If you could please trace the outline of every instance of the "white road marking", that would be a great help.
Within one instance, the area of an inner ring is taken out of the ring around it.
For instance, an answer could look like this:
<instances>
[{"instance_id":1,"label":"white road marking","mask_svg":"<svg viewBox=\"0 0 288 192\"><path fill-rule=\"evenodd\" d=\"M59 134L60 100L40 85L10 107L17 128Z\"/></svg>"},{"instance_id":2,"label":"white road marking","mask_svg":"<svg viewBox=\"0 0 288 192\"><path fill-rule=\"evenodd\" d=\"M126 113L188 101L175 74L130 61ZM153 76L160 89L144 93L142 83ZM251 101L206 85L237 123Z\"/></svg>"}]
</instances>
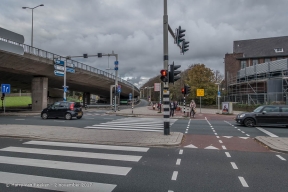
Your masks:
<instances>
[{"instance_id":1,"label":"white road marking","mask_svg":"<svg viewBox=\"0 0 288 192\"><path fill-rule=\"evenodd\" d=\"M224 146L222 146L222 149L226 150L227 148Z\"/></svg>"},{"instance_id":2,"label":"white road marking","mask_svg":"<svg viewBox=\"0 0 288 192\"><path fill-rule=\"evenodd\" d=\"M106 192L112 192L113 190L117 185L111 184L100 183L92 182L88 182L77 180L73 180L57 178L48 177L31 175L21 174L16 173L0 172L0 183L6 184L6 186L10 186L10 187L14 188L13 185L14 184L19 184L18 187L31 187L33 188L62 191L74 191L93 192L97 191ZM76 184L73 187L72 184Z\"/></svg>"},{"instance_id":3,"label":"white road marking","mask_svg":"<svg viewBox=\"0 0 288 192\"><path fill-rule=\"evenodd\" d=\"M142 127L136 127L136 129L134 128L118 128L112 127L114 128L108 127L98 127L88 126L84 128L91 129L101 129L112 130L116 130L131 131L136 131L151 132L163 132L163 129L164 128L160 128L150 129L145 129ZM161 131L160 129L161 129L162 129ZM158 130L155 130L156 129Z\"/></svg>"},{"instance_id":4,"label":"white road marking","mask_svg":"<svg viewBox=\"0 0 288 192\"><path fill-rule=\"evenodd\" d=\"M17 120L26 120L24 119L14 119Z\"/></svg>"},{"instance_id":5,"label":"white road marking","mask_svg":"<svg viewBox=\"0 0 288 192\"><path fill-rule=\"evenodd\" d=\"M241 131L239 128L238 131Z\"/></svg>"},{"instance_id":6,"label":"white road marking","mask_svg":"<svg viewBox=\"0 0 288 192\"><path fill-rule=\"evenodd\" d=\"M169 192L173 192L175 191L169 190L167 191Z\"/></svg>"},{"instance_id":7,"label":"white road marking","mask_svg":"<svg viewBox=\"0 0 288 192\"><path fill-rule=\"evenodd\" d=\"M209 126L212 128L214 126Z\"/></svg>"},{"instance_id":8,"label":"white road marking","mask_svg":"<svg viewBox=\"0 0 288 192\"><path fill-rule=\"evenodd\" d=\"M244 139L248 139L250 137L240 137L238 138Z\"/></svg>"},{"instance_id":9,"label":"white road marking","mask_svg":"<svg viewBox=\"0 0 288 192\"><path fill-rule=\"evenodd\" d=\"M180 165L181 161L181 159L177 159L176 164L176 165Z\"/></svg>"},{"instance_id":10,"label":"white road marking","mask_svg":"<svg viewBox=\"0 0 288 192\"><path fill-rule=\"evenodd\" d=\"M249 187L247 183L243 177L238 176L239 179L243 187Z\"/></svg>"},{"instance_id":11,"label":"white road marking","mask_svg":"<svg viewBox=\"0 0 288 192\"><path fill-rule=\"evenodd\" d=\"M213 130L214 130L214 128L210 128Z\"/></svg>"},{"instance_id":12,"label":"white road marking","mask_svg":"<svg viewBox=\"0 0 288 192\"><path fill-rule=\"evenodd\" d=\"M172 176L171 180L177 180L178 171L174 171Z\"/></svg>"},{"instance_id":13,"label":"white road marking","mask_svg":"<svg viewBox=\"0 0 288 192\"><path fill-rule=\"evenodd\" d=\"M244 133L246 132L242 131L240 132Z\"/></svg>"},{"instance_id":14,"label":"white road marking","mask_svg":"<svg viewBox=\"0 0 288 192\"><path fill-rule=\"evenodd\" d=\"M199 148L191 144L183 147L188 148Z\"/></svg>"},{"instance_id":15,"label":"white road marking","mask_svg":"<svg viewBox=\"0 0 288 192\"><path fill-rule=\"evenodd\" d=\"M185 133L188 133L186 130Z\"/></svg>"},{"instance_id":16,"label":"white road marking","mask_svg":"<svg viewBox=\"0 0 288 192\"><path fill-rule=\"evenodd\" d=\"M50 155L66 156L71 157L89 158L98 159L117 160L123 161L127 161L138 162L141 158L143 156L125 155L116 154L98 153L83 152L73 151L58 150L46 149L29 148L21 147L5 147L7 148L0 149L0 151L18 152L23 153L41 154Z\"/></svg>"},{"instance_id":17,"label":"white road marking","mask_svg":"<svg viewBox=\"0 0 288 192\"><path fill-rule=\"evenodd\" d=\"M219 134L215 133L213 134L217 135Z\"/></svg>"},{"instance_id":18,"label":"white road marking","mask_svg":"<svg viewBox=\"0 0 288 192\"><path fill-rule=\"evenodd\" d=\"M215 132L215 130L211 130L214 132Z\"/></svg>"},{"instance_id":19,"label":"white road marking","mask_svg":"<svg viewBox=\"0 0 288 192\"><path fill-rule=\"evenodd\" d=\"M219 149L213 146L209 146L203 149Z\"/></svg>"},{"instance_id":20,"label":"white road marking","mask_svg":"<svg viewBox=\"0 0 288 192\"><path fill-rule=\"evenodd\" d=\"M278 158L284 161L285 161L287 160L280 155L276 155Z\"/></svg>"},{"instance_id":21,"label":"white road marking","mask_svg":"<svg viewBox=\"0 0 288 192\"><path fill-rule=\"evenodd\" d=\"M258 127L256 127L257 129L270 136L271 137L278 137L278 136L262 128Z\"/></svg>"},{"instance_id":22,"label":"white road marking","mask_svg":"<svg viewBox=\"0 0 288 192\"><path fill-rule=\"evenodd\" d=\"M132 168L130 167L111 166L105 165L90 164L80 163L68 162L58 161L44 160L27 158L9 157L4 156L0 156L0 163L6 164L19 165L28 166L39 167L57 169L64 170L81 171L83 172L100 173L118 175L127 175L128 173Z\"/></svg>"},{"instance_id":23,"label":"white road marking","mask_svg":"<svg viewBox=\"0 0 288 192\"><path fill-rule=\"evenodd\" d=\"M234 136L221 136L227 138L232 138Z\"/></svg>"},{"instance_id":24,"label":"white road marking","mask_svg":"<svg viewBox=\"0 0 288 192\"><path fill-rule=\"evenodd\" d=\"M250 137L249 133L248 135L247 133L246 136Z\"/></svg>"},{"instance_id":25,"label":"white road marking","mask_svg":"<svg viewBox=\"0 0 288 192\"><path fill-rule=\"evenodd\" d=\"M129 151L146 152L150 149L149 148L143 147L134 147L122 146L104 145L89 144L75 143L56 142L42 141L29 141L24 143L25 144L39 145L50 146L68 147L81 148L100 149L108 150L112 150Z\"/></svg>"},{"instance_id":26,"label":"white road marking","mask_svg":"<svg viewBox=\"0 0 288 192\"><path fill-rule=\"evenodd\" d=\"M222 140L219 140L219 143L223 143Z\"/></svg>"},{"instance_id":27,"label":"white road marking","mask_svg":"<svg viewBox=\"0 0 288 192\"><path fill-rule=\"evenodd\" d=\"M183 154L183 150L181 149L179 152L179 154Z\"/></svg>"},{"instance_id":28,"label":"white road marking","mask_svg":"<svg viewBox=\"0 0 288 192\"><path fill-rule=\"evenodd\" d=\"M216 136L216 138L221 138L218 136Z\"/></svg>"},{"instance_id":29,"label":"white road marking","mask_svg":"<svg viewBox=\"0 0 288 192\"><path fill-rule=\"evenodd\" d=\"M238 169L237 165L233 162L230 162L233 168L234 169Z\"/></svg>"},{"instance_id":30,"label":"white road marking","mask_svg":"<svg viewBox=\"0 0 288 192\"><path fill-rule=\"evenodd\" d=\"M231 157L230 153L229 152L225 152L225 153L227 157Z\"/></svg>"}]
</instances>

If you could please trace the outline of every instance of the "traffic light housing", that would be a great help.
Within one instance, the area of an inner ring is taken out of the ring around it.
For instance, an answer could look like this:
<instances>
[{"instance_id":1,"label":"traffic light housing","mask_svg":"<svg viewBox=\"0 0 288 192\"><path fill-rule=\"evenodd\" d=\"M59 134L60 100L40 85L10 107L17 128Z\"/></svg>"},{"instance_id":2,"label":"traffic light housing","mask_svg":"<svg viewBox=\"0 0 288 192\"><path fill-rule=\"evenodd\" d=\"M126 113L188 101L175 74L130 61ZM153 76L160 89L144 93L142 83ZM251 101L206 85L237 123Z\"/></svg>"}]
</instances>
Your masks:
<instances>
[{"instance_id":1,"label":"traffic light housing","mask_svg":"<svg viewBox=\"0 0 288 192\"><path fill-rule=\"evenodd\" d=\"M184 92L185 94L189 94L191 91L190 87L188 85L184 85Z\"/></svg>"},{"instance_id":2,"label":"traffic light housing","mask_svg":"<svg viewBox=\"0 0 288 192\"><path fill-rule=\"evenodd\" d=\"M160 78L162 82L168 82L168 71L166 70L161 70L160 73L161 73L161 77Z\"/></svg>"},{"instance_id":3,"label":"traffic light housing","mask_svg":"<svg viewBox=\"0 0 288 192\"><path fill-rule=\"evenodd\" d=\"M182 72L180 71L176 71L177 69L181 67L181 65L174 65L174 61L173 64L170 65L169 78L169 83L173 83L181 78L182 77L178 76L176 76Z\"/></svg>"},{"instance_id":4,"label":"traffic light housing","mask_svg":"<svg viewBox=\"0 0 288 192\"><path fill-rule=\"evenodd\" d=\"M188 47L189 47L188 43L189 45L189 41L185 41L185 38L182 42L182 44L181 51L184 56L184 53L189 50Z\"/></svg>"},{"instance_id":5,"label":"traffic light housing","mask_svg":"<svg viewBox=\"0 0 288 192\"><path fill-rule=\"evenodd\" d=\"M181 27L180 25L178 29L176 29L176 43L179 47L180 45L180 43L185 39L183 37L185 36L184 32L187 31L185 29L181 29Z\"/></svg>"}]
</instances>

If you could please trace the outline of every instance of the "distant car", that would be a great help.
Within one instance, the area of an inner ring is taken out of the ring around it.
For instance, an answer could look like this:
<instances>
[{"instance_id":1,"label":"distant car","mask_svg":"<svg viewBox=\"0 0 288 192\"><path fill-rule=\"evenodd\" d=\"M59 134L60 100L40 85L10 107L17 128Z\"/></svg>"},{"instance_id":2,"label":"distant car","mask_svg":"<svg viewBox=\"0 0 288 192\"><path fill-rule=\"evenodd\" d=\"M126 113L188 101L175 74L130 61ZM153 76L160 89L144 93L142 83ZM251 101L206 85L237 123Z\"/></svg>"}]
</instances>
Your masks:
<instances>
[{"instance_id":1,"label":"distant car","mask_svg":"<svg viewBox=\"0 0 288 192\"><path fill-rule=\"evenodd\" d=\"M80 103L78 102L71 102L59 101L61 102L56 102L48 107L42 110L41 115L42 119L55 118L64 118L67 120L69 120L76 116L77 119L81 119L83 115L82 107Z\"/></svg>"},{"instance_id":2,"label":"distant car","mask_svg":"<svg viewBox=\"0 0 288 192\"><path fill-rule=\"evenodd\" d=\"M249 127L264 125L268 126L269 125L286 126L287 128L288 124L288 105L263 105L265 106L260 106L253 111L254 112L249 112L238 114L235 119L238 124L241 124L246 126Z\"/></svg>"}]
</instances>

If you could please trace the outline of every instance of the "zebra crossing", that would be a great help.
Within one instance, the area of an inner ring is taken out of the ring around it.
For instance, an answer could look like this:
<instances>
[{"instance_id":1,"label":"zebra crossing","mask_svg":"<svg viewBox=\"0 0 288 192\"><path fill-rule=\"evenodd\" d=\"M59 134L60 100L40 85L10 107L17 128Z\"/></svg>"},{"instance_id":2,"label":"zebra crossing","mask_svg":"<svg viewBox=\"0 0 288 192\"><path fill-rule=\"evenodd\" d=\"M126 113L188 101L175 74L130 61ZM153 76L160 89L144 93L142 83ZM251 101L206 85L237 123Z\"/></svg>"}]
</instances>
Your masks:
<instances>
[{"instance_id":1,"label":"zebra crossing","mask_svg":"<svg viewBox=\"0 0 288 192\"><path fill-rule=\"evenodd\" d=\"M129 118L118 119L107 122L84 127L84 128L91 129L99 129L114 130L133 131L152 132L163 132L163 119L155 118L137 118L127 117ZM176 120L177 122L177 119L170 119L170 125L171 127Z\"/></svg>"},{"instance_id":2,"label":"zebra crossing","mask_svg":"<svg viewBox=\"0 0 288 192\"><path fill-rule=\"evenodd\" d=\"M116 177L114 176L125 177L132 169L133 165L139 162L143 154L147 153L150 148L142 147L119 146L88 144L41 141L28 141L19 146L11 146L0 149L0 191L5 191L16 187L20 192L23 186L23 190L27 191L27 187L31 189L42 189L60 191L75 191L93 192L97 191L106 192L111 192L118 186L108 176ZM85 178L89 178L89 174L92 174L93 182L84 179L79 176L85 172ZM109 179L104 184L102 175ZM67 176L71 178L63 178L63 175ZM38 174L33 174L36 169ZM53 172L53 177L48 174ZM101 182L96 182L98 178Z\"/></svg>"}]
</instances>

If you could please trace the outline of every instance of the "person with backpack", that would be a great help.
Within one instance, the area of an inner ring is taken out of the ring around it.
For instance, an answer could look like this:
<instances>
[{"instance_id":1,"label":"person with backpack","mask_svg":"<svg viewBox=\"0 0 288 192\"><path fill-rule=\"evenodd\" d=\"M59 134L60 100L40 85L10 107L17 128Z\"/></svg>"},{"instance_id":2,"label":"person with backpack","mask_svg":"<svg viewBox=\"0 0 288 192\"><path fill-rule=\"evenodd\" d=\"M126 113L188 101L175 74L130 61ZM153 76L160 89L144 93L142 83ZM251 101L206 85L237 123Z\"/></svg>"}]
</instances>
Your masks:
<instances>
[{"instance_id":1,"label":"person with backpack","mask_svg":"<svg viewBox=\"0 0 288 192\"><path fill-rule=\"evenodd\" d=\"M192 114L193 118L195 117L196 109L196 104L194 100L193 99L190 103L190 118Z\"/></svg>"},{"instance_id":2,"label":"person with backpack","mask_svg":"<svg viewBox=\"0 0 288 192\"><path fill-rule=\"evenodd\" d=\"M170 103L170 118L172 116L173 118L174 114L174 102L172 100Z\"/></svg>"}]
</instances>

